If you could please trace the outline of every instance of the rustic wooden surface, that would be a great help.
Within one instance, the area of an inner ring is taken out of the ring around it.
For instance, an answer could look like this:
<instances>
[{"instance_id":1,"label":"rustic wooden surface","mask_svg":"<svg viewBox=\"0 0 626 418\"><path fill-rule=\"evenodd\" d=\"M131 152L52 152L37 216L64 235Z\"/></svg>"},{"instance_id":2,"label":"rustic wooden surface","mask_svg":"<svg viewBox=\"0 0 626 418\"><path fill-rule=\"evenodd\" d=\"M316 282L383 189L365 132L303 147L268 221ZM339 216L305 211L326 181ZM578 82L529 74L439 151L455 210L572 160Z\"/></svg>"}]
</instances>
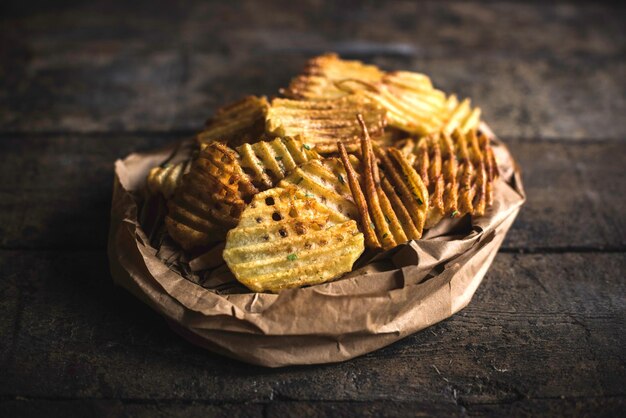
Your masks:
<instances>
[{"instance_id":1,"label":"rustic wooden surface","mask_svg":"<svg viewBox=\"0 0 626 418\"><path fill-rule=\"evenodd\" d=\"M626 91L624 7L582 3L514 2L262 2L161 2L23 2L0 6L0 260L0 416L348 416L463 416L552 415L623 416L626 412L626 256L626 179ZM273 94L311 55L332 50L391 68L415 69L429 73L440 87L470 96L484 109L486 119L511 148L523 170L528 200L471 304L454 317L380 351L341 364L268 370L226 359L190 345L173 333L159 316L110 281L105 251L112 180L112 161L133 151L150 149L192 134L216 106L247 93Z\"/></svg>"}]
</instances>

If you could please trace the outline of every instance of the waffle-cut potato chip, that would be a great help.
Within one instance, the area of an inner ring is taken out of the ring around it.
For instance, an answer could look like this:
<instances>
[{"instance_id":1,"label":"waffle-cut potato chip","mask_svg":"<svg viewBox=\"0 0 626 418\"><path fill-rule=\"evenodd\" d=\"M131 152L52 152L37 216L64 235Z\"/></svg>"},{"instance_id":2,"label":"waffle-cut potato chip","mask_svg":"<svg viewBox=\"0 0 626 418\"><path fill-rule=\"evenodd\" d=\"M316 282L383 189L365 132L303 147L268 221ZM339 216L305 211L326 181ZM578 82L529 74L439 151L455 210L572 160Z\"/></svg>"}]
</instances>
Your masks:
<instances>
[{"instance_id":1,"label":"waffle-cut potato chip","mask_svg":"<svg viewBox=\"0 0 626 418\"><path fill-rule=\"evenodd\" d=\"M358 148L360 129L356 119L356 113L362 114L369 131L375 136L382 135L386 122L384 110L376 104L362 95L353 94L338 99L326 100L307 101L275 98L272 102L267 114L267 121L266 128L269 133L278 136L300 136L307 143L315 146L315 150L322 154L333 152L337 150L336 144L339 139L350 151Z\"/></svg>"},{"instance_id":2,"label":"waffle-cut potato chip","mask_svg":"<svg viewBox=\"0 0 626 418\"><path fill-rule=\"evenodd\" d=\"M336 87L335 82L347 79L356 79L372 83L377 83L382 79L384 72L372 65L367 65L359 61L354 60L341 60L337 54L330 53L322 55L314 58L309 61L302 74L293 79L287 89L281 89L281 94L294 99L317 100L334 99L347 95L346 91Z\"/></svg>"},{"instance_id":3,"label":"waffle-cut potato chip","mask_svg":"<svg viewBox=\"0 0 626 418\"><path fill-rule=\"evenodd\" d=\"M298 166L310 160L319 159L319 155L307 144L302 143L299 139L291 138L278 138L268 142L262 141L252 144L242 144L237 150L241 159L241 165L246 172L251 176L254 184L261 189L267 189L272 187Z\"/></svg>"},{"instance_id":4,"label":"waffle-cut potato chip","mask_svg":"<svg viewBox=\"0 0 626 418\"><path fill-rule=\"evenodd\" d=\"M387 111L386 117L389 125L407 132L422 135L437 131L446 121L448 115L444 93L433 88L421 90L408 90L405 86L391 84L391 82L385 83L386 77L381 83L373 84L358 80L348 79L337 82L338 87L355 94L359 93L377 103Z\"/></svg>"},{"instance_id":5,"label":"waffle-cut potato chip","mask_svg":"<svg viewBox=\"0 0 626 418\"><path fill-rule=\"evenodd\" d=\"M351 163L345 146L340 142L337 143L343 165L347 175L349 184L353 198L359 212L359 222L364 235L366 247L376 249L382 247L375 231L375 226L371 219L366 198L359 183L358 176Z\"/></svg>"},{"instance_id":6,"label":"waffle-cut potato chip","mask_svg":"<svg viewBox=\"0 0 626 418\"><path fill-rule=\"evenodd\" d=\"M191 165L191 159L174 164L167 164L163 166L158 166L151 169L147 178L147 187L151 194L162 194L166 199L170 199L173 196L176 189L181 183L183 175L187 173Z\"/></svg>"},{"instance_id":7,"label":"waffle-cut potato chip","mask_svg":"<svg viewBox=\"0 0 626 418\"><path fill-rule=\"evenodd\" d=\"M219 141L227 143L232 146L236 146L242 143L258 139L264 134L265 126L265 116L269 105L265 97L248 96L244 99L219 109L214 116L207 121L204 130L197 134L196 139L200 144L204 144L214 141Z\"/></svg>"},{"instance_id":8,"label":"waffle-cut potato chip","mask_svg":"<svg viewBox=\"0 0 626 418\"><path fill-rule=\"evenodd\" d=\"M183 177L182 184L175 196L168 204L169 212L166 222L170 236L186 249L202 246L224 239L227 230L235 226L247 202L260 191L273 187L299 165L311 160L321 158L309 146L294 138L277 138L271 141L244 144L235 151L225 144L215 141L203 145L198 156L192 164L188 174Z\"/></svg>"},{"instance_id":9,"label":"waffle-cut potato chip","mask_svg":"<svg viewBox=\"0 0 626 418\"><path fill-rule=\"evenodd\" d=\"M334 211L338 217L342 217L346 221L351 219L358 220L358 212L352 197L347 181L347 174L341 162L338 158L327 158L322 160L313 160L306 163L297 168L278 185L285 187L291 185L304 192L305 196L315 198L318 202L327 206L329 210ZM354 156L351 161L352 166L358 166L359 162Z\"/></svg>"},{"instance_id":10,"label":"waffle-cut potato chip","mask_svg":"<svg viewBox=\"0 0 626 418\"><path fill-rule=\"evenodd\" d=\"M397 144L428 187L430 197L428 214L425 228L433 227L446 216L461 217L468 213L474 216L482 216L487 208L493 203L493 183L498 175L497 166L490 144L489 138L475 129L471 129L466 133L462 133L458 128L450 135L444 132L421 138L417 144L410 139Z\"/></svg>"},{"instance_id":11,"label":"waffle-cut potato chip","mask_svg":"<svg viewBox=\"0 0 626 418\"><path fill-rule=\"evenodd\" d=\"M376 152L384 172L383 187L391 202L395 202L399 209L394 209L400 218L403 209L411 219L411 223L404 220L402 224L406 234L409 239L417 239L421 238L424 226L428 208L427 204L428 200L427 190L425 190L425 186L420 185L416 177L419 177L415 171L410 169L411 165L402 153L394 153L393 161L390 155L391 149L385 150L376 147ZM419 192L414 191L408 181L408 177L413 178L413 183L418 185ZM402 165L398 165L398 161L402 161Z\"/></svg>"},{"instance_id":12,"label":"waffle-cut potato chip","mask_svg":"<svg viewBox=\"0 0 626 418\"><path fill-rule=\"evenodd\" d=\"M375 136L370 137L376 146L387 147L391 147L400 141L407 138L408 135L403 131L399 130L399 129L387 126L382 134ZM359 149L355 152L360 152L360 147Z\"/></svg>"},{"instance_id":13,"label":"waffle-cut potato chip","mask_svg":"<svg viewBox=\"0 0 626 418\"><path fill-rule=\"evenodd\" d=\"M462 134L466 134L473 129L477 129L480 122L481 109L477 107L472 109L470 99L466 99L459 103L456 95L450 95L447 100L446 106L448 110L448 115L446 123L442 128L443 132L450 134L457 130Z\"/></svg>"},{"instance_id":14,"label":"waffle-cut potato chip","mask_svg":"<svg viewBox=\"0 0 626 418\"><path fill-rule=\"evenodd\" d=\"M351 191L358 208L360 224L365 236L365 241L368 248L382 248L386 250L412 239L420 239L428 208L428 191L415 171L400 151L393 149L389 151L391 158L382 148L376 147L385 171L385 177L381 177L372 144L365 125L359 116L359 121L363 130L363 137L361 141L361 152L363 156L361 183L357 180L355 171L349 161L345 147L338 143L340 152L348 177Z\"/></svg>"},{"instance_id":15,"label":"waffle-cut potato chip","mask_svg":"<svg viewBox=\"0 0 626 418\"><path fill-rule=\"evenodd\" d=\"M442 220L445 214L444 202L443 198L445 185L442 170L442 160L439 139L433 136L428 136L420 139L417 145L417 157L414 164L414 167L422 179L429 192L429 208L424 228L428 229L437 224Z\"/></svg>"},{"instance_id":16,"label":"waffle-cut potato chip","mask_svg":"<svg viewBox=\"0 0 626 418\"><path fill-rule=\"evenodd\" d=\"M223 239L227 230L236 225L240 215L245 205L245 199L259 192L257 188L253 185L249 177L240 166L237 153L224 144L217 142L212 142L203 148L192 164L190 170L183 178L181 186L177 190L173 198L168 203L169 212L166 221L166 226L171 237L180 244L183 248L188 249L209 244Z\"/></svg>"},{"instance_id":17,"label":"waffle-cut potato chip","mask_svg":"<svg viewBox=\"0 0 626 418\"><path fill-rule=\"evenodd\" d=\"M354 220L346 221L313 198L306 197L304 193L292 186L269 189L256 195L243 213L238 226L228 232L223 258L239 282L256 292L268 291L276 293L285 289L323 283L337 278L351 270L353 264L364 251L363 238Z\"/></svg>"},{"instance_id":18,"label":"waffle-cut potato chip","mask_svg":"<svg viewBox=\"0 0 626 418\"><path fill-rule=\"evenodd\" d=\"M479 108L472 109L468 99L459 103L456 96L446 97L445 93L435 88L427 75L406 71L398 71L386 73L374 66L357 61L342 60L335 54L328 54L311 59L302 74L292 80L289 87L280 91L290 98L310 100L324 100L342 97L348 94L360 93L377 103L387 111L387 120L389 126L398 128L413 134L426 135L442 130L450 134L457 128L463 134L478 126L481 112ZM370 131L372 137L377 136Z\"/></svg>"}]
</instances>

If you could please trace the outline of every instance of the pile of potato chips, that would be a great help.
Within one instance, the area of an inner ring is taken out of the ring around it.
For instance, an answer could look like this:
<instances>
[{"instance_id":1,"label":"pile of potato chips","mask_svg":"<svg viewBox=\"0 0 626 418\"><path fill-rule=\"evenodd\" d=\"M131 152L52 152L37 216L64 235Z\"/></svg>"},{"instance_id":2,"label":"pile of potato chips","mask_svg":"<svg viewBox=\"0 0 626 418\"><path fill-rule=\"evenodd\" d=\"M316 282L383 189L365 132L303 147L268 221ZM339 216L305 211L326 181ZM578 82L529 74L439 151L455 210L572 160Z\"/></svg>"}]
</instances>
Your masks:
<instances>
[{"instance_id":1,"label":"pile of potato chips","mask_svg":"<svg viewBox=\"0 0 626 418\"><path fill-rule=\"evenodd\" d=\"M327 282L348 273L362 254L391 249L410 240L419 240L425 230L433 227L446 217L482 216L493 201L493 184L499 174L488 136L479 131L480 109L434 88L429 78L422 74L404 71L386 72L377 67L327 54L310 60L304 71L273 99L251 96L218 110L196 137L196 149L191 160L152 168L147 179L148 193L165 201L168 209L164 222L168 235L186 251L196 254L223 248L223 259L238 281L254 291L277 292L284 289Z\"/></svg>"}]
</instances>

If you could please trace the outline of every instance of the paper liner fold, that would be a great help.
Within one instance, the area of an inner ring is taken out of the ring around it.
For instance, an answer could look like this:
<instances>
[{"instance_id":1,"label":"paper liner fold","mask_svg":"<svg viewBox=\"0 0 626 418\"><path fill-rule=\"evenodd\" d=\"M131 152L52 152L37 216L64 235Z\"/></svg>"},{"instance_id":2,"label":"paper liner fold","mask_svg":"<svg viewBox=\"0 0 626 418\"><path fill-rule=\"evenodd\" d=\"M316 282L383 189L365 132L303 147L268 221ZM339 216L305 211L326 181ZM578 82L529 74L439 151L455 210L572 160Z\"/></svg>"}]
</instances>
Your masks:
<instances>
[{"instance_id":1,"label":"paper liner fold","mask_svg":"<svg viewBox=\"0 0 626 418\"><path fill-rule=\"evenodd\" d=\"M464 226L447 219L426 234L423 239L399 246L334 282L274 294L256 293L221 294L192 282L167 266L157 255L137 220L138 202L149 169L165 160L175 146L144 154L132 154L116 163L108 252L113 279L168 319L173 329L190 341L215 352L247 362L271 367L338 362L376 350L449 317L467 305L489 267L525 199L520 174L507 148L494 137L493 145L501 175L494 187L494 204L483 217L473 219ZM484 125L482 130L493 136Z\"/></svg>"}]
</instances>

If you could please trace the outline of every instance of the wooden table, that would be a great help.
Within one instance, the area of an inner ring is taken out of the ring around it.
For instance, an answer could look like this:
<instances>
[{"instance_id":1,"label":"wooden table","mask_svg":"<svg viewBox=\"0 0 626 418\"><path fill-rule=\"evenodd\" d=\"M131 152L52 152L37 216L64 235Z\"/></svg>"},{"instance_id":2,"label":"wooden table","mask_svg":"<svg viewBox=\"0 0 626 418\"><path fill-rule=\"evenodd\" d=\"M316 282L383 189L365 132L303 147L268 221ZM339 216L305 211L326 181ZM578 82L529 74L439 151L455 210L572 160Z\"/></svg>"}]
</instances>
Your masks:
<instances>
[{"instance_id":1,"label":"wooden table","mask_svg":"<svg viewBox=\"0 0 626 418\"><path fill-rule=\"evenodd\" d=\"M626 96L624 8L573 3L524 2L339 2L324 6L315 1L213 2L35 2L24 1L2 6L0 36L0 416L138 415L143 416L198 415L236 416L385 415L616 415L625 413L626 357L626 224L625 220ZM248 93L272 94L301 68L308 56L331 50L390 68L426 71L440 88L471 97L483 108L485 118L509 145L523 169L528 201L470 306L452 318L382 350L341 364L271 370L233 361L192 346L173 333L162 318L111 282L105 254L114 160L136 150L147 150L194 133L217 106Z\"/></svg>"}]
</instances>

